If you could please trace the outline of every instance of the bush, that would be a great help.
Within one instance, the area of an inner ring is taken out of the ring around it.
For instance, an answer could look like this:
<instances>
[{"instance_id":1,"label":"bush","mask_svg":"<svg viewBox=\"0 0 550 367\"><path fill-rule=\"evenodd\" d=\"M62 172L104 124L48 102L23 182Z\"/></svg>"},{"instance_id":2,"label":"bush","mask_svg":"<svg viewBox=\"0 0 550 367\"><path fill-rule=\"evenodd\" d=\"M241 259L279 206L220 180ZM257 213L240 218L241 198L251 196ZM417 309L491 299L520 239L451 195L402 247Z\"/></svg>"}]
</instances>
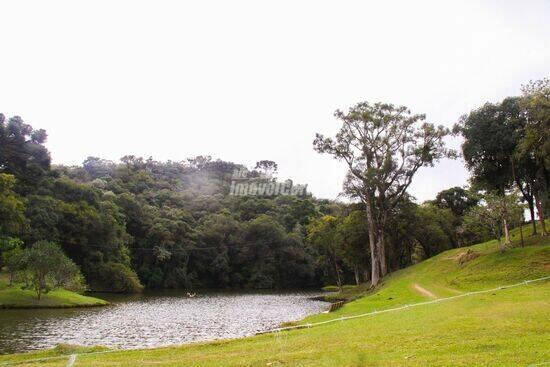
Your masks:
<instances>
[{"instance_id":1,"label":"bush","mask_svg":"<svg viewBox=\"0 0 550 367\"><path fill-rule=\"evenodd\" d=\"M121 293L134 293L141 292L143 288L135 272L125 265L120 263L110 262L105 263L101 262L87 265L93 273L93 277L94 281L93 288L97 290L107 291Z\"/></svg>"}]
</instances>

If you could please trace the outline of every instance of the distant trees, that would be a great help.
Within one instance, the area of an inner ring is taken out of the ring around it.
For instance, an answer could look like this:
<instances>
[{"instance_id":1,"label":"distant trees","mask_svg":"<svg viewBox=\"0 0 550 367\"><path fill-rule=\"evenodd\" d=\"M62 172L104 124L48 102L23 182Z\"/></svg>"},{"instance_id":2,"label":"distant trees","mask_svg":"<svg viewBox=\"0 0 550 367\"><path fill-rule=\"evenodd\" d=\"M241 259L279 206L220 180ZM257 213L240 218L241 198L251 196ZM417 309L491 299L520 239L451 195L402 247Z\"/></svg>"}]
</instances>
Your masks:
<instances>
[{"instance_id":1,"label":"distant trees","mask_svg":"<svg viewBox=\"0 0 550 367\"><path fill-rule=\"evenodd\" d=\"M437 206L443 209L449 209L455 216L460 217L464 216L469 209L476 206L479 201L479 197L474 193L469 190L459 187L452 187L438 193L433 203Z\"/></svg>"},{"instance_id":2,"label":"distant trees","mask_svg":"<svg viewBox=\"0 0 550 367\"><path fill-rule=\"evenodd\" d=\"M481 232L485 231L489 233L491 237L497 240L501 251L505 251L507 246L511 245L511 241L503 242L501 240L505 227L505 223L512 224L521 225L524 209L519 203L519 198L514 194L509 195L489 194L484 195L484 204L471 208L467 213L465 219L465 225L472 231L477 232Z\"/></svg>"},{"instance_id":3,"label":"distant trees","mask_svg":"<svg viewBox=\"0 0 550 367\"><path fill-rule=\"evenodd\" d=\"M349 169L346 185L346 191L351 196L360 198L365 205L368 225L371 265L371 278L372 286L378 285L379 279L387 273L387 263L384 237L389 213L399 202L410 185L415 174L420 167L432 164L442 158L453 156L453 152L445 148L443 138L449 134L448 129L424 122L425 116L411 113L406 107L396 107L390 104L377 103L372 105L364 101L351 108L347 113L337 110L334 115L343 123L335 138L326 138L318 133L313 143L316 151L330 154L337 158L345 161Z\"/></svg>"}]
</instances>

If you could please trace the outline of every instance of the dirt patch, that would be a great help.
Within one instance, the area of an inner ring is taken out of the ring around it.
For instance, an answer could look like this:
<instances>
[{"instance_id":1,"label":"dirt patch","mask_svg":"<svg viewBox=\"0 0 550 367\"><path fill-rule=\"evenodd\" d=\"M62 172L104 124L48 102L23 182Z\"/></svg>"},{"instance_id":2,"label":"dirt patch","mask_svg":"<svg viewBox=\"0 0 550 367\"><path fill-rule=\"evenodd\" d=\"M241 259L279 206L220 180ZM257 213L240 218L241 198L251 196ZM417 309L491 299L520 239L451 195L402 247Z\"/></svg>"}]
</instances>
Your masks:
<instances>
[{"instance_id":1,"label":"dirt patch","mask_svg":"<svg viewBox=\"0 0 550 367\"><path fill-rule=\"evenodd\" d=\"M413 283L413 288L419 293L427 297L435 299L438 298L435 294L428 290L420 286L419 284L415 283L414 285Z\"/></svg>"},{"instance_id":2,"label":"dirt patch","mask_svg":"<svg viewBox=\"0 0 550 367\"><path fill-rule=\"evenodd\" d=\"M470 249L469 249L465 252L463 252L456 255L455 260L461 265L474 259L480 256L480 254Z\"/></svg>"}]
</instances>

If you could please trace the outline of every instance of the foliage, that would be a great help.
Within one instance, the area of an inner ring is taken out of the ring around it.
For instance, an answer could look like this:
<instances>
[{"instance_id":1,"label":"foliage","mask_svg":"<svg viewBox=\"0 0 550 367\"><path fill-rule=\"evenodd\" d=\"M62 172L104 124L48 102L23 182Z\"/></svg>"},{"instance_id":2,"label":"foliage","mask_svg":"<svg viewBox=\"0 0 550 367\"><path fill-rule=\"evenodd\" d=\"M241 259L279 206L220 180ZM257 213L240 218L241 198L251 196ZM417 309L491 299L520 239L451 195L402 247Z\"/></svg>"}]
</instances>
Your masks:
<instances>
[{"instance_id":1,"label":"foliage","mask_svg":"<svg viewBox=\"0 0 550 367\"><path fill-rule=\"evenodd\" d=\"M47 136L46 131L41 129L35 130L29 125L24 123L22 119L18 116L14 116L7 121L4 115L0 113L0 173L12 174L19 180L18 193L25 194L37 189L42 180L48 172L50 165L50 157L49 153L43 144Z\"/></svg>"},{"instance_id":2,"label":"foliage","mask_svg":"<svg viewBox=\"0 0 550 367\"><path fill-rule=\"evenodd\" d=\"M503 228L505 229L507 223L521 223L518 217L522 216L524 208L518 203L518 197L514 194L502 196L497 194L486 194L484 197L484 205L477 206L471 209L467 214L465 220L466 226L470 228L473 232L487 232L491 234L493 238L498 240L501 251L505 250L506 243L500 242L503 235Z\"/></svg>"},{"instance_id":3,"label":"foliage","mask_svg":"<svg viewBox=\"0 0 550 367\"><path fill-rule=\"evenodd\" d=\"M309 224L307 229L308 233L308 241L316 247L323 260L328 264L335 277L337 285L340 289L342 286L341 253L342 249L337 237L338 236L337 229L338 222L336 217L328 215L325 215Z\"/></svg>"},{"instance_id":4,"label":"foliage","mask_svg":"<svg viewBox=\"0 0 550 367\"><path fill-rule=\"evenodd\" d=\"M8 143L0 148L3 161L0 176L0 238L21 241L19 250L3 248L23 252L32 244L43 240L58 243L63 251L80 269L91 289L122 292L136 292L144 288L188 288L201 287L224 288L286 288L320 286L331 283L368 283L377 267L392 271L408 266L416 259L434 255L446 249L467 244L484 234L469 232L462 222L467 208L476 207L477 197L473 191L457 188L442 191L434 201L419 205L406 192L417 169L454 154L444 147L442 140L448 130L424 123L424 115L412 115L406 108L383 104L370 105L365 103L353 107L347 115L337 110L336 116L344 123L335 140L316 137L316 150L335 153L338 158L353 159L345 190L348 195L362 199L360 205L308 197L284 196L230 196L230 181L235 170L242 170L246 166L205 156L197 156L182 162L164 162L128 155L116 162L89 156L81 166L49 166L49 154L44 146L46 133L23 123L20 118L2 119L2 140ZM277 163L261 159L250 172L251 178L276 180ZM525 177L527 168L525 158L518 159L517 172ZM370 150L344 149L348 143L367 145ZM363 140L357 139L360 132L369 132ZM366 186L357 185L362 177Z\"/></svg>"},{"instance_id":5,"label":"foliage","mask_svg":"<svg viewBox=\"0 0 550 367\"><path fill-rule=\"evenodd\" d=\"M548 106L550 106L550 83L546 80L532 82L523 88L523 97L509 97L498 103L488 103L462 117L460 123L455 126L455 132L461 133L465 140L462 146L463 155L468 168L472 174L471 181L476 187L503 195L515 185L520 191L529 208L534 234L536 234L535 209L536 205L544 236L546 232L544 219L548 201L549 166L547 158L550 147L548 140L550 133L550 115Z\"/></svg>"},{"instance_id":6,"label":"foliage","mask_svg":"<svg viewBox=\"0 0 550 367\"><path fill-rule=\"evenodd\" d=\"M479 201L479 197L474 193L466 189L459 187L453 187L437 193L434 203L435 205L443 209L448 209L457 217L463 217L468 210L469 209L477 205Z\"/></svg>"},{"instance_id":7,"label":"foliage","mask_svg":"<svg viewBox=\"0 0 550 367\"><path fill-rule=\"evenodd\" d=\"M76 291L81 291L85 290L85 285L84 280L76 264L68 258L57 244L45 241L39 241L28 248L22 249L18 244L5 253L5 261L12 277L25 282L25 286L33 290L40 301L42 294L47 293L52 289L62 287L69 290Z\"/></svg>"},{"instance_id":8,"label":"foliage","mask_svg":"<svg viewBox=\"0 0 550 367\"><path fill-rule=\"evenodd\" d=\"M26 227L26 219L24 215L25 206L22 200L14 191L16 181L14 176L8 174L0 173L0 236L21 235Z\"/></svg>"},{"instance_id":9,"label":"foliage","mask_svg":"<svg viewBox=\"0 0 550 367\"><path fill-rule=\"evenodd\" d=\"M372 105L367 102L362 102L351 108L347 113L337 110L335 114L336 118L342 121L342 127L334 138L326 138L318 133L313 143L316 151L329 154L346 162L349 171L345 187L346 193L353 197L360 198L366 207L369 232L371 267L371 279L373 286L377 285L380 277L387 273L387 263L384 237L389 213L399 202L410 185L415 174L420 167L432 165L441 158L454 156L453 152L445 148L443 138L449 134L448 129L425 122L425 115L413 114L404 106L396 107L390 104L378 103Z\"/></svg>"}]
</instances>

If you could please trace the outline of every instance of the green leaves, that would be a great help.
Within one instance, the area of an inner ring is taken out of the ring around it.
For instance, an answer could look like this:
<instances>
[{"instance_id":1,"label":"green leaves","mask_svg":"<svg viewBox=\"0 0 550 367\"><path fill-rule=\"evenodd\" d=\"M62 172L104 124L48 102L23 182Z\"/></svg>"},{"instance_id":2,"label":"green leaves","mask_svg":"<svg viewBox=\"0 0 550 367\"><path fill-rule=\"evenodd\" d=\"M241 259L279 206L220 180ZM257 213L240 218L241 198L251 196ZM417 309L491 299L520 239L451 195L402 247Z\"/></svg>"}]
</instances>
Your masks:
<instances>
[{"instance_id":1,"label":"green leaves","mask_svg":"<svg viewBox=\"0 0 550 367\"><path fill-rule=\"evenodd\" d=\"M16 180L14 176L8 174L0 173L0 237L13 235L14 236L22 235L24 230L26 229L27 223L24 213L25 207L22 200L14 191Z\"/></svg>"}]
</instances>

